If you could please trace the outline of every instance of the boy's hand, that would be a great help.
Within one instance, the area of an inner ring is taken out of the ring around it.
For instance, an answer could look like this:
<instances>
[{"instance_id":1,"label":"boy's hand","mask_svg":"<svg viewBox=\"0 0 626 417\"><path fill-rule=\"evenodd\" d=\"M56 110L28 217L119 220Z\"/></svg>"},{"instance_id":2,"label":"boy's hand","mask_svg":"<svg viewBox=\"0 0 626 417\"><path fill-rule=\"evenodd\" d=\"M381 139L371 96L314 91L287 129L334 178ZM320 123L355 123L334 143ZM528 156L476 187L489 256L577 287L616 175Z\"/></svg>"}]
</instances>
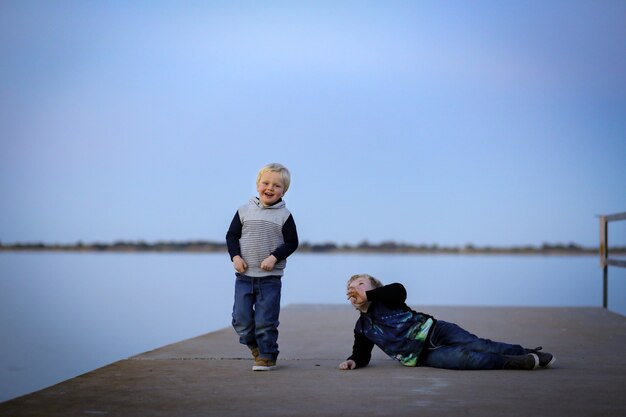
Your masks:
<instances>
[{"instance_id":1,"label":"boy's hand","mask_svg":"<svg viewBox=\"0 0 626 417\"><path fill-rule=\"evenodd\" d=\"M342 370L352 370L356 368L356 363L352 360L348 360L339 364L339 369Z\"/></svg>"},{"instance_id":2,"label":"boy's hand","mask_svg":"<svg viewBox=\"0 0 626 417\"><path fill-rule=\"evenodd\" d=\"M234 268L237 272L242 273L248 268L247 264L241 256L237 255L232 259L232 260Z\"/></svg>"},{"instance_id":3,"label":"boy's hand","mask_svg":"<svg viewBox=\"0 0 626 417\"><path fill-rule=\"evenodd\" d=\"M364 290L362 290L359 288L352 288L348 290L347 294L347 298L355 307L364 305L367 301L367 296Z\"/></svg>"},{"instance_id":4,"label":"boy's hand","mask_svg":"<svg viewBox=\"0 0 626 417\"><path fill-rule=\"evenodd\" d=\"M271 271L274 267L277 261L277 259L274 255L270 255L261 262L261 269L265 270L266 271Z\"/></svg>"}]
</instances>

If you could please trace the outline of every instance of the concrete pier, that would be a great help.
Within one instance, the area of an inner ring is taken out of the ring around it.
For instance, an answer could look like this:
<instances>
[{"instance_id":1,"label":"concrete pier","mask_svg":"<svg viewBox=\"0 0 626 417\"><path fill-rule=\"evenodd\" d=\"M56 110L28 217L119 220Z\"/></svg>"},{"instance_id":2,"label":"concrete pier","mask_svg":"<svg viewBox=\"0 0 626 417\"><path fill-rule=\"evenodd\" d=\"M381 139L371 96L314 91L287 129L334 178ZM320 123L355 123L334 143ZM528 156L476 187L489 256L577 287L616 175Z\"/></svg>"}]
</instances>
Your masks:
<instances>
[{"instance_id":1,"label":"concrete pier","mask_svg":"<svg viewBox=\"0 0 626 417\"><path fill-rule=\"evenodd\" d=\"M233 330L229 328L167 346L117 362L45 389L0 404L0 417L41 416L155 416L269 416L418 416L534 416L611 416L626 416L626 317L598 308L414 307L444 320L454 322L482 337L534 347L540 345L558 358L554 368L529 371L455 371L426 368L405 368L376 349L370 366L352 371L339 371L337 365L351 353L352 331L357 312L347 305L293 305L282 309L279 342L281 350L277 369L269 372L253 372L249 351L239 344Z\"/></svg>"}]
</instances>

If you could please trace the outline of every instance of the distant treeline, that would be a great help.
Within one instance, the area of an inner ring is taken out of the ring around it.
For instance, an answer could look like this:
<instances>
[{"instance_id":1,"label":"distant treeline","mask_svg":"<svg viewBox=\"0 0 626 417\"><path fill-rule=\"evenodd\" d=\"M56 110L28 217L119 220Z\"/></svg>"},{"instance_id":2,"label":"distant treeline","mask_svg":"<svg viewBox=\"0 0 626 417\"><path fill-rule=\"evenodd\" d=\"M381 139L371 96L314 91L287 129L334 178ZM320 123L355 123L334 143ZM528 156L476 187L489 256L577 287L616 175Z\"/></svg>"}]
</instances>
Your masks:
<instances>
[{"instance_id":1,"label":"distant treeline","mask_svg":"<svg viewBox=\"0 0 626 417\"><path fill-rule=\"evenodd\" d=\"M297 252L304 253L368 253L413 254L534 254L547 255L552 254L587 255L595 255L599 253L598 247L583 247L574 243L564 244L554 244L544 243L540 246L512 246L508 247L494 246L476 246L472 244L461 246L440 246L435 244L429 245L415 245L402 243L386 242L375 244L365 241L357 245L337 245L333 243L313 244L306 242L300 244ZM94 252L227 252L226 244L208 241L159 241L150 243L142 241L117 241L113 243L86 243L64 244L28 243L0 244L0 251L53 251ZM617 254L626 255L626 247L610 247L611 254Z\"/></svg>"}]
</instances>

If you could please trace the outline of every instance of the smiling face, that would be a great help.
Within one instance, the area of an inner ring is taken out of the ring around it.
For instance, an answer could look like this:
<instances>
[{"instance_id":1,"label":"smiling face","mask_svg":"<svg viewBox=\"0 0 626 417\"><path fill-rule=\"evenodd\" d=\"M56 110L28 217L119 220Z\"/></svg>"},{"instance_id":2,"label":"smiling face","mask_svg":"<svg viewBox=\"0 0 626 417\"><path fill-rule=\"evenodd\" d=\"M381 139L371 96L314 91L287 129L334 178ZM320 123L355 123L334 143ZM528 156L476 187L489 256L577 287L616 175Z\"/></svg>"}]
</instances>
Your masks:
<instances>
[{"instance_id":1,"label":"smiling face","mask_svg":"<svg viewBox=\"0 0 626 417\"><path fill-rule=\"evenodd\" d=\"M261 203L265 206L271 206L281 199L284 194L284 185L281 174L279 172L267 171L262 173L257 183L257 189Z\"/></svg>"}]
</instances>

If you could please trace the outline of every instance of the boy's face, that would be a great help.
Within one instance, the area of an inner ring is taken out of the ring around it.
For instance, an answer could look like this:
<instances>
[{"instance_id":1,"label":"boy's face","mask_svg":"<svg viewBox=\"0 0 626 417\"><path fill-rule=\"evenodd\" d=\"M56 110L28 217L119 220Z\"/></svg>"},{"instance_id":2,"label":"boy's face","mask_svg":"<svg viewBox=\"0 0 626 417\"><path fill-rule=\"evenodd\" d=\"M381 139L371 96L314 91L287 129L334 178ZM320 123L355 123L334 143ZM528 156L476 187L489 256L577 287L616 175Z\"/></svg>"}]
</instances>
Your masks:
<instances>
[{"instance_id":1,"label":"boy's face","mask_svg":"<svg viewBox=\"0 0 626 417\"><path fill-rule=\"evenodd\" d=\"M368 304L367 299L365 292L374 289L374 287L371 283L370 279L366 277L359 277L352 281L348 284L347 293L347 298L355 308L362 311L367 309Z\"/></svg>"},{"instance_id":2,"label":"boy's face","mask_svg":"<svg viewBox=\"0 0 626 417\"><path fill-rule=\"evenodd\" d=\"M261 203L265 206L269 206L277 202L284 195L284 187L281 175L277 172L268 171L262 174L257 184L257 189Z\"/></svg>"}]
</instances>

